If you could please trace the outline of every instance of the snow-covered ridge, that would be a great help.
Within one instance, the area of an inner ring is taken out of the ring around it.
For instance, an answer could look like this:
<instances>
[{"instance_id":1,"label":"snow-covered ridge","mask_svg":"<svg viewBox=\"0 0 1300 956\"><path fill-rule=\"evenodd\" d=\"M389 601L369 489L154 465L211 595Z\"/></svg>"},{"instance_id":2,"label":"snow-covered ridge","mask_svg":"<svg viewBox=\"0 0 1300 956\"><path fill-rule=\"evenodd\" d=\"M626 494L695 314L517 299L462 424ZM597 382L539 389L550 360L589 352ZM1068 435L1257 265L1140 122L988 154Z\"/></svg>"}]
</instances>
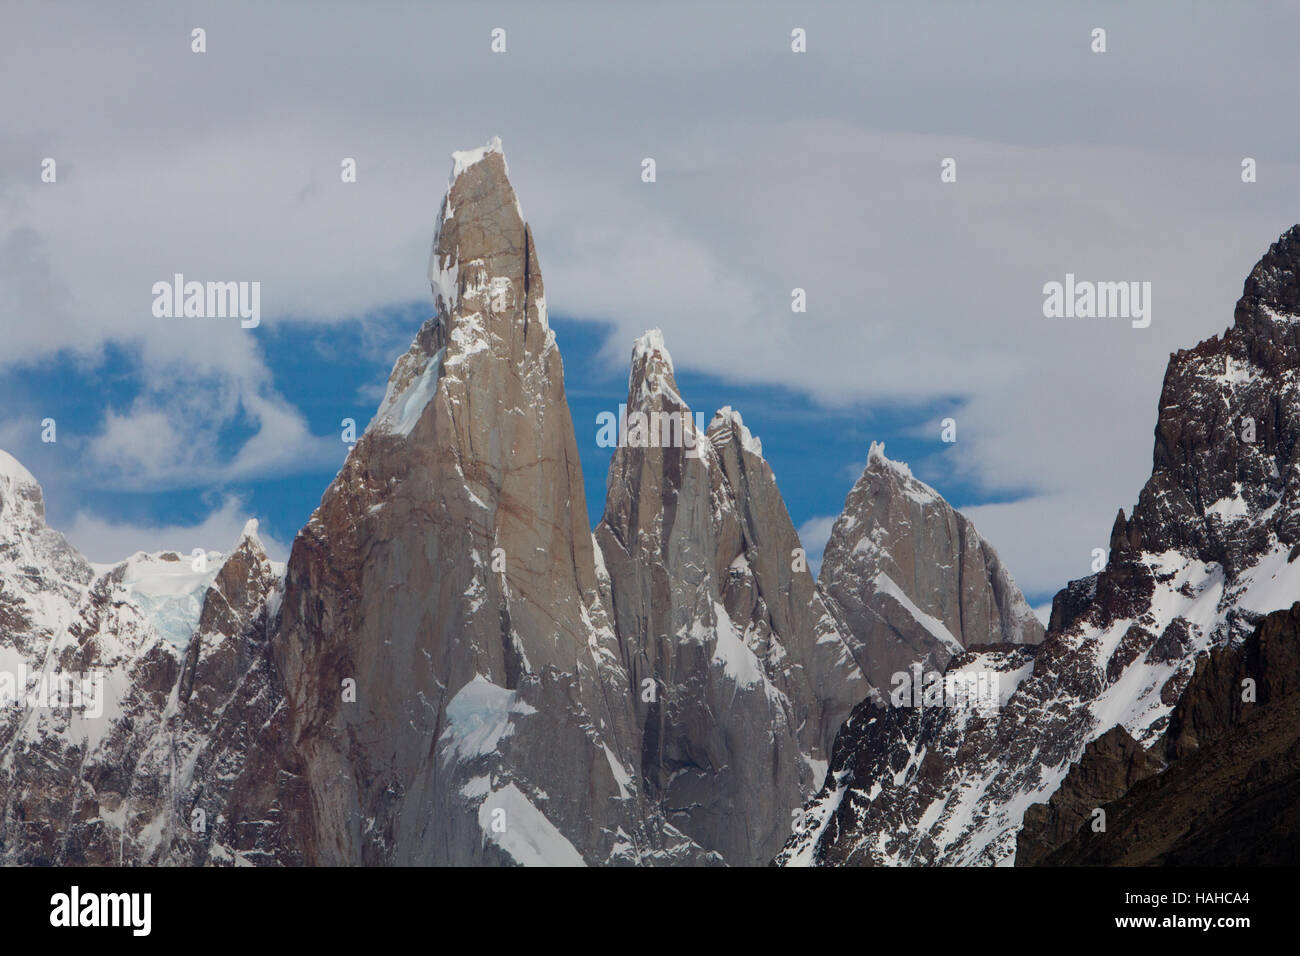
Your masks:
<instances>
[{"instance_id":1,"label":"snow-covered ridge","mask_svg":"<svg viewBox=\"0 0 1300 956\"><path fill-rule=\"evenodd\" d=\"M629 389L635 381L636 377L645 367L647 363L657 359L660 364L660 373L657 378L674 374L674 363L672 357L665 344L662 330L655 328L646 331L634 341L631 356L629 376ZM647 380L651 377L647 375Z\"/></svg>"},{"instance_id":2,"label":"snow-covered ridge","mask_svg":"<svg viewBox=\"0 0 1300 956\"><path fill-rule=\"evenodd\" d=\"M182 652L196 630L206 594L230 553L206 549L197 554L192 551L162 550L154 552L139 551L117 562L93 563L86 560L57 533L45 526L39 511L25 505L14 511L13 495L0 494L0 537L13 537L14 555L23 555L19 563L47 569L48 577L33 593L24 595L25 605L38 629L60 632L70 622L61 603L50 598L55 577L76 588L66 596L75 604L74 593L84 598L94 586L108 586L119 599L132 604L161 638ZM0 487L21 488L26 501L40 501L41 487L30 471L8 452L0 450ZM244 526L234 549L251 540L259 550L264 550L258 537L259 521L251 518ZM14 579L20 592L27 589L19 583L28 577L24 573ZM283 565L272 562L273 569L282 574ZM4 578L6 569L0 566L0 578Z\"/></svg>"},{"instance_id":3,"label":"snow-covered ridge","mask_svg":"<svg viewBox=\"0 0 1300 956\"><path fill-rule=\"evenodd\" d=\"M34 476L15 457L0 449L0 478L19 485L39 485Z\"/></svg>"}]
</instances>

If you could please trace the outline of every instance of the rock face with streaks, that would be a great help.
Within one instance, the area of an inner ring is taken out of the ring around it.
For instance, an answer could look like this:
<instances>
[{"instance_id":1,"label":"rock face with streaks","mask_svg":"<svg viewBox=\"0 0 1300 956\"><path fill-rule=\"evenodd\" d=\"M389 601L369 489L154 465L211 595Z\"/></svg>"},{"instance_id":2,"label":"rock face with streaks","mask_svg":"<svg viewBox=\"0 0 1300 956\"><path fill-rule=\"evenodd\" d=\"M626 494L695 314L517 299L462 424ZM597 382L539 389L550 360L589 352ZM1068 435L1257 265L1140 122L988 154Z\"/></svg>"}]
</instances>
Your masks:
<instances>
[{"instance_id":1,"label":"rock face with streaks","mask_svg":"<svg viewBox=\"0 0 1300 956\"><path fill-rule=\"evenodd\" d=\"M971 522L928 486L913 477L907 465L886 458L883 444L872 442L865 471L850 492L825 548L819 583L840 612L849 631L866 652L865 674L876 687L890 687L891 676L920 662L924 670L941 670L951 657L986 644L1041 642L1044 630L990 544L980 536Z\"/></svg>"},{"instance_id":2,"label":"rock face with streaks","mask_svg":"<svg viewBox=\"0 0 1300 956\"><path fill-rule=\"evenodd\" d=\"M301 759L311 809L292 836L308 864L470 864L488 862L679 862L707 855L644 806L633 764L632 694L598 581L576 444L532 234L522 217L498 142L457 156L432 252L431 274L438 311L395 365L382 406L293 546L275 658L288 693L288 759Z\"/></svg>"},{"instance_id":3,"label":"rock face with streaks","mask_svg":"<svg viewBox=\"0 0 1300 956\"><path fill-rule=\"evenodd\" d=\"M678 393L669 354L658 331L644 335L634 347L627 405L627 446L617 448L611 464L605 513L595 533L611 583L613 614L624 666L636 689L636 766L648 794L678 828L733 863L766 864L788 836L792 813L816 784L839 722L870 689L809 573L798 538L759 443L732 408L721 409L704 431Z\"/></svg>"}]
</instances>

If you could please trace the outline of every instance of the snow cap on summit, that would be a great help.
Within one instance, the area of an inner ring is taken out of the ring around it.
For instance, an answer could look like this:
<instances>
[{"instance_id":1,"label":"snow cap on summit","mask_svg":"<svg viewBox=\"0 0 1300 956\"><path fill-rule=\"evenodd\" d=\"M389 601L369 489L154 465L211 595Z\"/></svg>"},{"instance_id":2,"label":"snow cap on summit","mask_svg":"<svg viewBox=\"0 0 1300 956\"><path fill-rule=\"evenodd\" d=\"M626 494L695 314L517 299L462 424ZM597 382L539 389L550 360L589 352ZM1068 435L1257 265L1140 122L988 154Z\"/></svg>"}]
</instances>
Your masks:
<instances>
[{"instance_id":1,"label":"snow cap on summit","mask_svg":"<svg viewBox=\"0 0 1300 956\"><path fill-rule=\"evenodd\" d=\"M673 361L666 347L661 329L656 328L648 330L635 340L632 352L632 361L633 367L644 357L654 352L658 352L671 370L673 366Z\"/></svg>"},{"instance_id":2,"label":"snow cap on summit","mask_svg":"<svg viewBox=\"0 0 1300 956\"><path fill-rule=\"evenodd\" d=\"M872 441L870 444L867 463L868 469L874 464L880 467L890 468L908 478L914 478L909 466L904 462L892 460L885 455L885 442Z\"/></svg>"},{"instance_id":3,"label":"snow cap on summit","mask_svg":"<svg viewBox=\"0 0 1300 956\"><path fill-rule=\"evenodd\" d=\"M451 176L452 182L470 167L484 159L490 153L502 154L503 165L505 160L500 136L495 136L485 145L474 150L456 151L452 153L453 166Z\"/></svg>"},{"instance_id":4,"label":"snow cap on summit","mask_svg":"<svg viewBox=\"0 0 1300 956\"><path fill-rule=\"evenodd\" d=\"M730 425L740 441L742 448L761 458L763 454L761 440L754 436L744 423L740 412L728 405L721 408L716 412L708 430L712 431L720 422Z\"/></svg>"},{"instance_id":5,"label":"snow cap on summit","mask_svg":"<svg viewBox=\"0 0 1300 956\"><path fill-rule=\"evenodd\" d=\"M503 289L487 284L515 273L519 261L532 278L540 282L527 226L517 195L511 185L500 138L495 136L485 147L452 153L452 171L436 223L430 255L429 276L434 299L448 315L457 308L466 281L491 299L499 299ZM546 329L544 293L522 282L516 293L530 292L530 300L536 303L540 324ZM516 224L505 210L512 206L519 219ZM473 273L472 277L462 275L463 269ZM470 223L462 230L461 221Z\"/></svg>"},{"instance_id":6,"label":"snow cap on summit","mask_svg":"<svg viewBox=\"0 0 1300 956\"><path fill-rule=\"evenodd\" d=\"M673 360L665 345L662 331L656 328L648 330L634 341L629 369L629 406L639 407L653 395L660 394L664 395L677 405L685 409L686 404L677 391Z\"/></svg>"}]
</instances>

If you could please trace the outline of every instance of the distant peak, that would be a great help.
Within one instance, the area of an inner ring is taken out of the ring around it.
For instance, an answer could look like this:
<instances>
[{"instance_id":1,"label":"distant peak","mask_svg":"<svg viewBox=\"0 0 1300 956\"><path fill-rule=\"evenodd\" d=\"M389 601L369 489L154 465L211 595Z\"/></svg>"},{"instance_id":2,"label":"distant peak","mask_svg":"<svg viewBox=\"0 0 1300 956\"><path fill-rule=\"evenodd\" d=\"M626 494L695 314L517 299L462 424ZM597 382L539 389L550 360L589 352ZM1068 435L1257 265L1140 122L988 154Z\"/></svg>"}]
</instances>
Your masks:
<instances>
[{"instance_id":1,"label":"distant peak","mask_svg":"<svg viewBox=\"0 0 1300 956\"><path fill-rule=\"evenodd\" d=\"M744 422L740 412L728 405L721 408L716 412L713 421L710 425L709 431L714 434L719 427L729 427L744 449L761 458L763 457L762 441L752 434Z\"/></svg>"},{"instance_id":2,"label":"distant peak","mask_svg":"<svg viewBox=\"0 0 1300 956\"><path fill-rule=\"evenodd\" d=\"M502 156L503 166L505 158L500 137L495 136L485 145L474 150L456 151L452 153L453 164L451 177L453 181L472 166L482 161L487 155L495 153Z\"/></svg>"},{"instance_id":3,"label":"distant peak","mask_svg":"<svg viewBox=\"0 0 1300 956\"><path fill-rule=\"evenodd\" d=\"M673 361L664 343L662 331L658 329L650 329L634 340L629 373L629 390L628 407L637 409L658 398L664 399L679 409L686 410L687 406L677 390Z\"/></svg>"},{"instance_id":4,"label":"distant peak","mask_svg":"<svg viewBox=\"0 0 1300 956\"><path fill-rule=\"evenodd\" d=\"M905 463L888 458L885 453L885 442L871 441L867 461L869 467L874 464L878 467L890 468L903 474L907 477L912 477L910 469Z\"/></svg>"},{"instance_id":5,"label":"distant peak","mask_svg":"<svg viewBox=\"0 0 1300 956\"><path fill-rule=\"evenodd\" d=\"M1242 306L1257 305L1271 318L1281 316L1293 317L1300 313L1300 225L1295 225L1282 234L1269 248L1256 264L1245 281L1242 298L1238 305L1238 321L1243 317ZM1252 312L1248 307L1245 314Z\"/></svg>"},{"instance_id":6,"label":"distant peak","mask_svg":"<svg viewBox=\"0 0 1300 956\"><path fill-rule=\"evenodd\" d=\"M885 453L885 443L872 441L869 448L867 463L860 481L866 480L869 475L887 476L891 479L916 503L925 505L944 502L943 498L934 488L915 477L906 463L889 458Z\"/></svg>"},{"instance_id":7,"label":"distant peak","mask_svg":"<svg viewBox=\"0 0 1300 956\"><path fill-rule=\"evenodd\" d=\"M632 353L632 363L634 365L657 352L670 371L674 370L671 356L666 347L661 329L656 328L648 330L634 341Z\"/></svg>"},{"instance_id":8,"label":"distant peak","mask_svg":"<svg viewBox=\"0 0 1300 956\"><path fill-rule=\"evenodd\" d=\"M223 560L230 558L237 554L243 553L249 555L256 560L263 560L268 559L266 549L260 537L260 524L257 518L251 518L244 525L237 543L230 553L222 556Z\"/></svg>"}]
</instances>

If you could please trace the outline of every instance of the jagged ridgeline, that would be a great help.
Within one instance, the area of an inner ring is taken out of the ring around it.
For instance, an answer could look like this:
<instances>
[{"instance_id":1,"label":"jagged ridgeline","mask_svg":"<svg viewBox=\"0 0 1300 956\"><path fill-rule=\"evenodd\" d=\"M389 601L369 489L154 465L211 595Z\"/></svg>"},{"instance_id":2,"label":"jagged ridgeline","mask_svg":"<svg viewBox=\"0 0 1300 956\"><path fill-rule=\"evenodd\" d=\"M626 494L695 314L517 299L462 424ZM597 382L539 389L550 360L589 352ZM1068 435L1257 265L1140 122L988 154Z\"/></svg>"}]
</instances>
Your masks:
<instances>
[{"instance_id":1,"label":"jagged ridgeline","mask_svg":"<svg viewBox=\"0 0 1300 956\"><path fill-rule=\"evenodd\" d=\"M784 864L1235 863L1293 862L1300 849L1300 709L1295 705L1300 666L1295 610L1286 611L1300 595L1300 283L1300 229L1297 225L1273 244L1247 277L1231 329L1170 358L1160 399L1152 472L1130 517L1116 517L1105 570L1068 585L1054 600L1047 637L1038 648L992 650L948 665L999 669L1005 703L991 714L965 709L894 709L868 700L855 709L835 743L829 775L779 859Z\"/></svg>"},{"instance_id":2,"label":"jagged ridgeline","mask_svg":"<svg viewBox=\"0 0 1300 956\"><path fill-rule=\"evenodd\" d=\"M651 331L635 343L626 404L631 415L676 415L682 443L618 446L610 467L605 515L593 535L586 514L582 472L536 246L509 180L499 141L455 156L429 263L436 311L393 367L384 401L295 541L286 567L269 562L252 523L229 555L138 555L114 567L90 566L44 523L39 485L15 460L0 457L0 664L9 672L57 669L105 675L102 715L21 706L4 709L0 759L0 858L6 863L764 865L781 851L826 776L840 725L868 698L882 703L892 672L914 665L938 669L976 652L1018 669L1043 631L989 544L941 498L875 445L837 523L816 582L760 444L734 409L720 409L702 432L679 392L663 336Z\"/></svg>"}]
</instances>

